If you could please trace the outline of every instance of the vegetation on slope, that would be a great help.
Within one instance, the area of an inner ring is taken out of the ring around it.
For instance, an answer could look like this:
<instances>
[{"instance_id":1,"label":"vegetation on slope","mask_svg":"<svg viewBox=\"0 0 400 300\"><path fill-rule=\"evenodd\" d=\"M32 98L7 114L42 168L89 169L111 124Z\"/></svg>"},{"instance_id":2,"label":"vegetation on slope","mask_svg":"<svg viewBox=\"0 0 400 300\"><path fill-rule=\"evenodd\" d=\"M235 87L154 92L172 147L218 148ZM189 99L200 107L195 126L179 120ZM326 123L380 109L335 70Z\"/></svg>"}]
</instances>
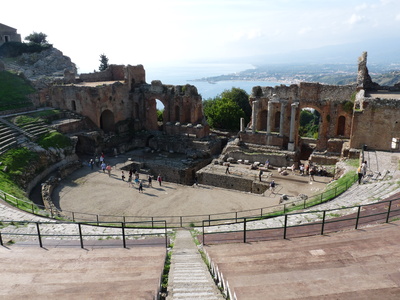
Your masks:
<instances>
[{"instance_id":1,"label":"vegetation on slope","mask_svg":"<svg viewBox=\"0 0 400 300\"><path fill-rule=\"evenodd\" d=\"M0 111L19 108L23 107L32 106L31 102L27 96L36 90L30 85L28 81L21 77L6 71L0 71Z\"/></svg>"}]
</instances>

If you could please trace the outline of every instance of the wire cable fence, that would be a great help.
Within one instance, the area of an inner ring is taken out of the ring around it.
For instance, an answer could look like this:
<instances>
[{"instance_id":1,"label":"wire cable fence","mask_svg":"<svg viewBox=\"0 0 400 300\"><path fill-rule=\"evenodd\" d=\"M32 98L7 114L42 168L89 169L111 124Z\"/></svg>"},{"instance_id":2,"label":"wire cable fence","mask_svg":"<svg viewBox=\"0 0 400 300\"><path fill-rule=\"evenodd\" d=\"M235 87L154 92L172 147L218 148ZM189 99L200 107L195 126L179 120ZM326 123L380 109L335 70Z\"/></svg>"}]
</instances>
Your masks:
<instances>
[{"instance_id":1,"label":"wire cable fence","mask_svg":"<svg viewBox=\"0 0 400 300\"><path fill-rule=\"evenodd\" d=\"M226 224L226 220L235 220L234 223L242 222L243 218L262 218L283 215L289 212L308 208L330 200L338 196L347 190L357 179L357 174L349 176L349 179L341 183L333 183L329 189L306 199L300 199L271 206L232 212L208 214L172 216L161 215L159 216L126 216L104 215L97 214L76 212L51 208L47 209L43 206L35 204L29 201L19 199L7 193L0 190L0 198L14 206L36 215L75 222L89 222L98 224L106 222L149 222L152 224L159 221L166 221L169 228L190 227L198 227L202 226L203 220L206 218L210 221L216 222L216 220L221 220L221 224Z\"/></svg>"}]
</instances>

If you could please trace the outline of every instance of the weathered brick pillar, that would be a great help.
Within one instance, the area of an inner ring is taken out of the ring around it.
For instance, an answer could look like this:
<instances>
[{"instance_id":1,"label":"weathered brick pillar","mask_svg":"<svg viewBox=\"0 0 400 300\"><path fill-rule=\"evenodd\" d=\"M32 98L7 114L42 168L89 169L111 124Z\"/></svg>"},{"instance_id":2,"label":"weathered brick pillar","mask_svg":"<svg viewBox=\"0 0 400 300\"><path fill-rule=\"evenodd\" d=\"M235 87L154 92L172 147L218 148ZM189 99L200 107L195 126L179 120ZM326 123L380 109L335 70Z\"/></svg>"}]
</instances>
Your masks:
<instances>
[{"instance_id":1,"label":"weathered brick pillar","mask_svg":"<svg viewBox=\"0 0 400 300\"><path fill-rule=\"evenodd\" d=\"M271 133L271 121L273 105L271 98L268 102L268 108L267 125L267 135L270 135Z\"/></svg>"},{"instance_id":2,"label":"weathered brick pillar","mask_svg":"<svg viewBox=\"0 0 400 300\"><path fill-rule=\"evenodd\" d=\"M291 106L291 113L290 130L290 134L289 139L288 150L293 151L294 151L295 147L294 143L295 131L295 123L296 111L299 104L300 103L292 103Z\"/></svg>"},{"instance_id":3,"label":"weathered brick pillar","mask_svg":"<svg viewBox=\"0 0 400 300\"><path fill-rule=\"evenodd\" d=\"M285 111L287 103L285 102L281 102L280 120L280 126L279 135L282 137L284 134L284 123Z\"/></svg>"},{"instance_id":4,"label":"weathered brick pillar","mask_svg":"<svg viewBox=\"0 0 400 300\"><path fill-rule=\"evenodd\" d=\"M256 118L258 111L258 100L257 102L256 100L252 102L252 133L255 133L256 129L256 126L257 122Z\"/></svg>"}]
</instances>

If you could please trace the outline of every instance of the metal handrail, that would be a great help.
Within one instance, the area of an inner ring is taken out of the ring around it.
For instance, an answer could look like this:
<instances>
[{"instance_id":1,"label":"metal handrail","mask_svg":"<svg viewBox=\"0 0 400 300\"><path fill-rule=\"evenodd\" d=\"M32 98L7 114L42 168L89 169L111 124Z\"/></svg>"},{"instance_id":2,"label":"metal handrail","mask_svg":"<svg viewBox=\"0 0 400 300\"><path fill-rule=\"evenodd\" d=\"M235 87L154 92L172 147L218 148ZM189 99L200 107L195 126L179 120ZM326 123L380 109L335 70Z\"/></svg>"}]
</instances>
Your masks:
<instances>
[{"instance_id":1,"label":"metal handrail","mask_svg":"<svg viewBox=\"0 0 400 300\"><path fill-rule=\"evenodd\" d=\"M149 222L128 222L96 224L94 226L98 227L120 229L121 233L93 234L83 234L82 230L82 226L93 226L93 224L80 222L76 223L70 222L42 222L20 221L15 221L7 220L5 221L0 221L1 226L0 229L0 245L4 247L3 236L36 236L38 241L39 246L43 248L43 237L71 238L75 237L79 237L80 244L81 248L84 248L84 238L87 237L112 237L115 239L121 239L123 247L127 248L126 241L130 238L134 238L146 236L164 236L164 242L166 249L169 246L167 224L165 221L156 221L161 224L158 228L164 231L161 232L153 233L127 233L127 230L138 229L138 224L145 224ZM45 234L41 233L41 226L46 225L58 225L61 224L71 224L77 226L78 234L67 234L47 233ZM36 233L21 233L22 229L27 227L30 223L36 225ZM4 232L3 229L9 226L19 226L24 225L19 228L19 232ZM142 226L141 229L154 229L153 223L151 226ZM145 239L141 241L147 240Z\"/></svg>"},{"instance_id":2,"label":"metal handrail","mask_svg":"<svg viewBox=\"0 0 400 300\"><path fill-rule=\"evenodd\" d=\"M400 216L400 209L394 209L393 202L398 202L397 207L400 203L400 198L399 198L363 205L344 207L319 211L297 212L284 215L284 221L282 227L273 227L253 229L247 229L248 223L258 221L266 218L251 219L247 218L242 218L243 228L242 230L226 231L220 231L206 232L205 228L215 226L209 224L215 220L202 220L202 243L206 246L206 235L241 233L243 233L243 242L247 242L248 238L247 237L249 232L254 231L260 231L275 230L279 229L283 230L283 239L287 239L287 229L290 228L321 225L320 235L324 234L326 224L355 220L354 228L358 229L361 220L367 218L376 217L380 217L379 220L389 224L391 217ZM314 214L319 213L323 215L321 221L312 222L296 225L288 225L288 219L292 216L310 214ZM345 210L348 209L358 209L354 216L348 215L326 220L327 212ZM382 212L375 212L375 210L371 209L372 213L365 215L361 215L361 211L366 212L365 208L372 206L381 206L385 209L387 205L387 210ZM225 219L225 221L229 221L229 219ZM263 238L258 239L263 241ZM375 223L378 220L374 220Z\"/></svg>"}]
</instances>

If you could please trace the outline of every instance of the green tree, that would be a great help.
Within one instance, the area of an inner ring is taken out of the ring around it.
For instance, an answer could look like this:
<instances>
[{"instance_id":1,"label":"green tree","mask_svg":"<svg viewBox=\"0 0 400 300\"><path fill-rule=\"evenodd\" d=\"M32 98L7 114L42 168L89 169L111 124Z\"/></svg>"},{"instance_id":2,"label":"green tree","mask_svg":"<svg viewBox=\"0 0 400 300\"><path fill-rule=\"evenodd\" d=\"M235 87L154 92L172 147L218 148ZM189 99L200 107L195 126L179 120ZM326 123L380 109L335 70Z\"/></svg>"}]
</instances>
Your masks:
<instances>
[{"instance_id":1,"label":"green tree","mask_svg":"<svg viewBox=\"0 0 400 300\"><path fill-rule=\"evenodd\" d=\"M30 42L31 43L42 45L48 45L47 36L47 35L41 32L37 33L38 32L34 32L29 35L25 37L25 40Z\"/></svg>"},{"instance_id":2,"label":"green tree","mask_svg":"<svg viewBox=\"0 0 400 300\"><path fill-rule=\"evenodd\" d=\"M159 122L163 122L163 115L164 109L160 110L161 109L157 109L157 121Z\"/></svg>"},{"instance_id":3,"label":"green tree","mask_svg":"<svg viewBox=\"0 0 400 300\"><path fill-rule=\"evenodd\" d=\"M204 105L203 107L206 118L209 125L213 128L233 130L238 130L240 127L240 119L245 117L243 110L239 106L239 105L230 99L224 98L217 98L204 101Z\"/></svg>"},{"instance_id":4,"label":"green tree","mask_svg":"<svg viewBox=\"0 0 400 300\"><path fill-rule=\"evenodd\" d=\"M304 137L317 138L318 138L320 115L319 113L316 109L312 112L308 110L302 110L300 113L300 120L299 135Z\"/></svg>"},{"instance_id":5,"label":"green tree","mask_svg":"<svg viewBox=\"0 0 400 300\"><path fill-rule=\"evenodd\" d=\"M105 54L101 54L100 57L100 63L101 63L99 67L99 71L103 71L107 69L109 66L108 62L109 60Z\"/></svg>"},{"instance_id":6,"label":"green tree","mask_svg":"<svg viewBox=\"0 0 400 300\"><path fill-rule=\"evenodd\" d=\"M220 97L223 98L229 99L235 102L243 111L245 115L245 120L247 124L250 120L252 112L252 107L250 106L248 93L244 90L242 89L233 87L233 88L229 90L225 90L225 91L221 93Z\"/></svg>"}]
</instances>

